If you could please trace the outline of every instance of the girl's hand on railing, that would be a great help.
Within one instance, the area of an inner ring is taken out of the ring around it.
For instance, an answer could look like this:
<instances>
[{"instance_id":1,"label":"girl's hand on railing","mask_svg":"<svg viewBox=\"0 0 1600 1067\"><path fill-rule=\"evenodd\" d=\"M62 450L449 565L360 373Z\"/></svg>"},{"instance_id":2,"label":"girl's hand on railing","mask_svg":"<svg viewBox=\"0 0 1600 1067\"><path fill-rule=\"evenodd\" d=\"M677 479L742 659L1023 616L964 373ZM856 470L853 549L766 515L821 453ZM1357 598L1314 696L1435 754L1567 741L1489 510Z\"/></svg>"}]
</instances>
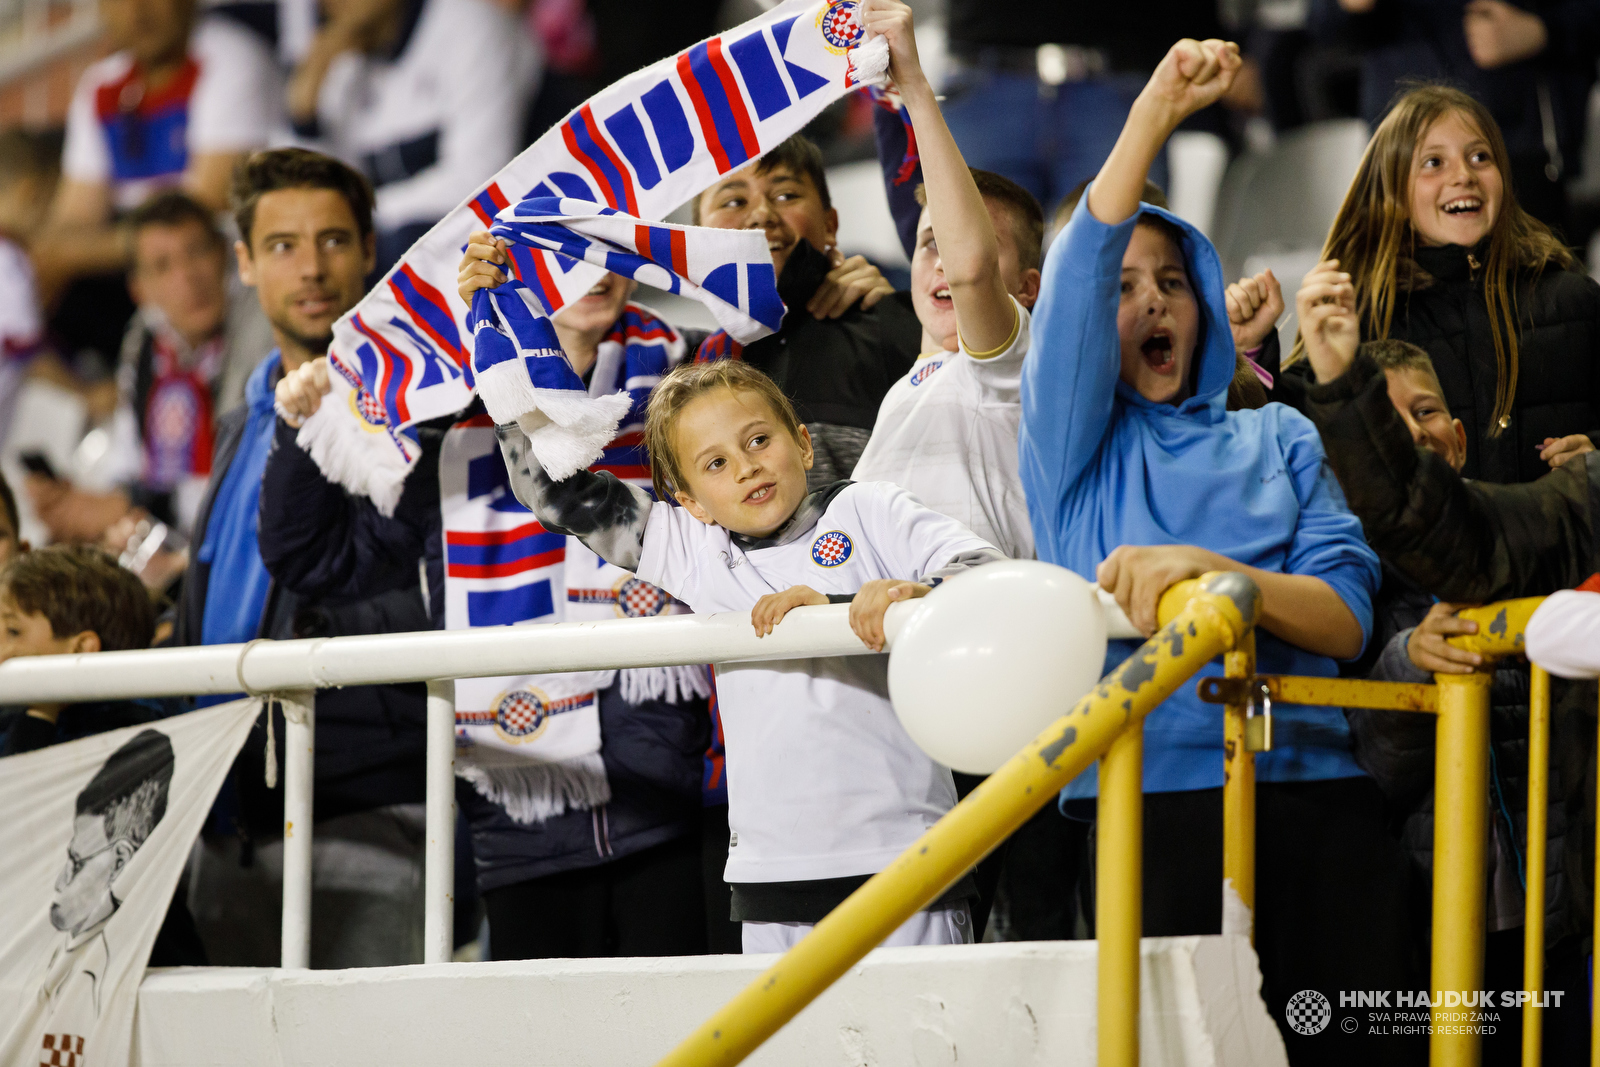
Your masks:
<instances>
[{"instance_id":1,"label":"girl's hand on railing","mask_svg":"<svg viewBox=\"0 0 1600 1067\"><path fill-rule=\"evenodd\" d=\"M806 586L794 586L780 592L766 595L760 599L751 611L751 622L758 637L766 637L794 607L824 605L830 603L826 596Z\"/></svg>"},{"instance_id":2,"label":"girl's hand on railing","mask_svg":"<svg viewBox=\"0 0 1600 1067\"><path fill-rule=\"evenodd\" d=\"M1447 642L1451 636L1476 634L1478 623L1456 617L1456 612L1469 605L1458 605L1441 602L1434 604L1420 624L1415 627L1407 641L1407 653L1412 663L1420 669L1433 673L1470 674L1483 662L1483 657L1477 653L1456 648Z\"/></svg>"}]
</instances>

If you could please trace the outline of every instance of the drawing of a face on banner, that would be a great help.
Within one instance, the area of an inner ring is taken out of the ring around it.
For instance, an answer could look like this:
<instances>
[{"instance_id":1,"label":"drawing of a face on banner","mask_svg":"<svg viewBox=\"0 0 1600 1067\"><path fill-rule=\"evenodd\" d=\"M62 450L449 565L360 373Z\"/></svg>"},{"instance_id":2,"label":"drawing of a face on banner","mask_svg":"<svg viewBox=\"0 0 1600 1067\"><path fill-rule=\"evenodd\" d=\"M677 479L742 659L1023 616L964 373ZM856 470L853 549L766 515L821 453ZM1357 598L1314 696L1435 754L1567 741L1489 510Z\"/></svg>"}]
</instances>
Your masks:
<instances>
[{"instance_id":1,"label":"drawing of a face on banner","mask_svg":"<svg viewBox=\"0 0 1600 1067\"><path fill-rule=\"evenodd\" d=\"M117 884L132 858L165 814L175 761L172 745L165 735L153 729L142 731L112 754L76 798L72 832L49 912L52 927L63 934L38 995L53 1004L71 999L71 983L86 983L85 993L96 1017L99 1012L99 984L109 969L111 948L102 929L120 905ZM120 890L125 898L132 886L123 886Z\"/></svg>"},{"instance_id":2,"label":"drawing of a face on banner","mask_svg":"<svg viewBox=\"0 0 1600 1067\"><path fill-rule=\"evenodd\" d=\"M0 764L0 884L6 922L0 925L0 1064L53 1067L114 1067L134 1060L133 1024L138 992L151 951L204 818L261 706L258 700L242 700L4 758Z\"/></svg>"}]
</instances>

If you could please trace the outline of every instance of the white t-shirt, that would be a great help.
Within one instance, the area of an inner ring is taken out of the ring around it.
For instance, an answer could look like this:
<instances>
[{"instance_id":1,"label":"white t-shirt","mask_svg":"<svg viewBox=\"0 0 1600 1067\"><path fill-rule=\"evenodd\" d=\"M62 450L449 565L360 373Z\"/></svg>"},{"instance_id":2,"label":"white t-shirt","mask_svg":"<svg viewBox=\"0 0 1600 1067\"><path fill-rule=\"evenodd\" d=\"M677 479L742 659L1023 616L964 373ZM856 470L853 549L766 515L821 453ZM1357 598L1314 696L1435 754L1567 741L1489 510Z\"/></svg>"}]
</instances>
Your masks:
<instances>
[{"instance_id":1,"label":"white t-shirt","mask_svg":"<svg viewBox=\"0 0 1600 1067\"><path fill-rule=\"evenodd\" d=\"M731 838L725 879L735 883L808 880L877 873L956 803L950 772L920 751L901 726L888 699L886 655L861 656L717 665L718 697L726 744ZM744 551L723 527L703 525L682 509L658 502L651 506L638 575L688 604L697 614L750 610L760 597L801 584L825 593L854 593L868 580L891 578L918 580L964 553L993 549L956 521L923 507L904 489L880 482L851 484L829 501L814 527L786 544Z\"/></svg>"},{"instance_id":2,"label":"white t-shirt","mask_svg":"<svg viewBox=\"0 0 1600 1067\"><path fill-rule=\"evenodd\" d=\"M220 17L202 17L191 36L187 67L160 90L145 92L130 52L118 52L89 66L81 77L69 107L62 170L69 180L110 184L118 210L134 208L154 191L177 184L194 155L243 151L267 145L270 132L281 126L281 78L270 51L249 31Z\"/></svg>"},{"instance_id":3,"label":"white t-shirt","mask_svg":"<svg viewBox=\"0 0 1600 1067\"><path fill-rule=\"evenodd\" d=\"M377 189L376 220L380 229L438 221L508 162L519 149L524 106L538 81L538 55L526 32L502 6L483 0L426 0L412 33L393 58L352 51L341 54L331 64L319 92L317 145L367 173Z\"/></svg>"},{"instance_id":4,"label":"white t-shirt","mask_svg":"<svg viewBox=\"0 0 1600 1067\"><path fill-rule=\"evenodd\" d=\"M1012 299L1018 317L1014 337L1002 353L977 361L965 350L920 355L907 375L892 385L882 402L869 442L852 475L857 480L885 480L906 488L932 509L958 520L1011 558L1034 558L1034 540L1019 472L1020 374L1030 341L1030 314Z\"/></svg>"}]
</instances>

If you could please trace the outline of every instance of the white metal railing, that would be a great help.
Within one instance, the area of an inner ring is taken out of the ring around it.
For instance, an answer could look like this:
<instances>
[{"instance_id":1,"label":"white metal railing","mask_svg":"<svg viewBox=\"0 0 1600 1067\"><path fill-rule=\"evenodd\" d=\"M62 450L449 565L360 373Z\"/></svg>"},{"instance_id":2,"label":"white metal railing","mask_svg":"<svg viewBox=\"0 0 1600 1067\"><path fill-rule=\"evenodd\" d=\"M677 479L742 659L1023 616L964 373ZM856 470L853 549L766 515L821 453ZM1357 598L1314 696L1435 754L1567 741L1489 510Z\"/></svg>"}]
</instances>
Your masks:
<instances>
[{"instance_id":1,"label":"white metal railing","mask_svg":"<svg viewBox=\"0 0 1600 1067\"><path fill-rule=\"evenodd\" d=\"M13 704L249 693L279 703L285 718L282 967L309 967L315 715L316 688L427 682L426 842L424 860L424 962L448 962L453 945L455 678L871 654L849 628L847 604L797 608L768 637L757 637L746 612L279 641L259 640L243 644L19 658L0 663L0 704ZM1108 595L1101 592L1111 638L1140 637ZM891 605L884 625L889 646L916 604Z\"/></svg>"}]
</instances>

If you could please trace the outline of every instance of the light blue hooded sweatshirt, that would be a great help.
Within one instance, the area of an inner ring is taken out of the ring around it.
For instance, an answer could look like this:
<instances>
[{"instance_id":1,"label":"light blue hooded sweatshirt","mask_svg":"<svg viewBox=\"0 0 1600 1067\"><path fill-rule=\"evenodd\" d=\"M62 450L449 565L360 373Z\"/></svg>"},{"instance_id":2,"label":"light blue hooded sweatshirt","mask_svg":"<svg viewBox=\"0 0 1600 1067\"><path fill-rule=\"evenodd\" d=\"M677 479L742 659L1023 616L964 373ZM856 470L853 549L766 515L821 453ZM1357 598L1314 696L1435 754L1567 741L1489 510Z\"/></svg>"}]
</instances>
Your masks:
<instances>
[{"instance_id":1,"label":"light blue hooded sweatshirt","mask_svg":"<svg viewBox=\"0 0 1600 1067\"><path fill-rule=\"evenodd\" d=\"M1319 436L1310 420L1282 404L1228 413L1224 406L1237 361L1224 300L1225 285L1217 253L1207 238L1176 216L1147 204L1140 211L1169 221L1183 232L1182 251L1202 317L1192 373L1195 394L1179 405L1151 403L1119 380L1120 344L1117 324L1122 260L1139 216L1109 227L1088 213L1086 194L1045 260L1040 300L1032 313L1033 342L1022 375L1021 471L1040 558L1065 567L1094 582L1096 566L1120 545L1194 544L1256 568L1319 577L1335 590L1370 637L1373 595L1380 585L1381 569L1327 464ZM1144 787L1147 792L1209 789L1224 784L1223 708L1200 702L1191 681L1148 716L1145 727ZM1266 783L1360 777L1343 712L1335 707L1274 707L1274 749L1256 757L1257 779ZM1336 663L1257 630L1257 666L1261 673L1334 677ZM1064 791L1066 800L1094 796L1098 776L1093 766ZM1137 641L1112 641L1104 669L1109 672L1138 647ZM1196 678L1224 673L1218 659Z\"/></svg>"}]
</instances>

